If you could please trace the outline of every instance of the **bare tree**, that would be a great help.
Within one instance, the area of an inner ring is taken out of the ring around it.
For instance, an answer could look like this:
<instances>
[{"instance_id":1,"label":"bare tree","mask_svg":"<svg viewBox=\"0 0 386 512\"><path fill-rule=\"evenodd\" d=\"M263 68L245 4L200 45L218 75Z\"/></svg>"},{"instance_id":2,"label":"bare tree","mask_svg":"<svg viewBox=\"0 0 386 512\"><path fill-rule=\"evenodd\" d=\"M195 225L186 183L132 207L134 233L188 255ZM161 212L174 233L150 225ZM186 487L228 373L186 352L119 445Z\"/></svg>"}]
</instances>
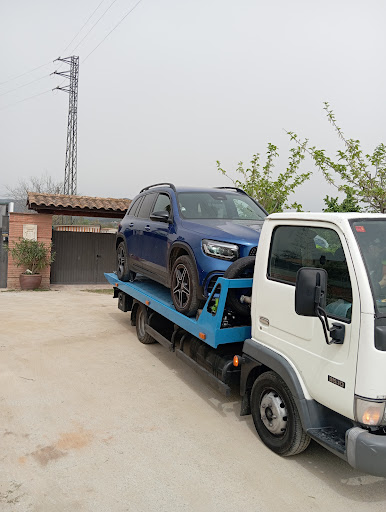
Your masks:
<instances>
[{"instance_id":1,"label":"bare tree","mask_svg":"<svg viewBox=\"0 0 386 512\"><path fill-rule=\"evenodd\" d=\"M18 203L19 209L23 209L24 211L28 211L26 205L28 192L33 192L51 194L58 194L63 193L63 183L54 181L55 180L46 173L39 177L31 177L21 180L14 186L4 185L4 187L9 198L14 200Z\"/></svg>"}]
</instances>

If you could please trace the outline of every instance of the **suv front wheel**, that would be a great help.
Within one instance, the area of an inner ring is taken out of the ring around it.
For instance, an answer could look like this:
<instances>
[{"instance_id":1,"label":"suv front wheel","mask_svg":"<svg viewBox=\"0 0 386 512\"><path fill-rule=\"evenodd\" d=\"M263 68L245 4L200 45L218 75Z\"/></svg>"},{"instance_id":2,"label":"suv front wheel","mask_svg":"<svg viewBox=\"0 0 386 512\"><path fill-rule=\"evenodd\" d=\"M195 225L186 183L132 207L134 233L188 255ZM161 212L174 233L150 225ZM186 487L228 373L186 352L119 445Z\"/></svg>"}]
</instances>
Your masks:
<instances>
[{"instance_id":1,"label":"suv front wheel","mask_svg":"<svg viewBox=\"0 0 386 512\"><path fill-rule=\"evenodd\" d=\"M171 279L171 292L173 303L177 311L187 316L194 316L196 313L200 305L200 300L198 297L199 287L195 265L188 256L184 255L177 258L172 268Z\"/></svg>"}]
</instances>

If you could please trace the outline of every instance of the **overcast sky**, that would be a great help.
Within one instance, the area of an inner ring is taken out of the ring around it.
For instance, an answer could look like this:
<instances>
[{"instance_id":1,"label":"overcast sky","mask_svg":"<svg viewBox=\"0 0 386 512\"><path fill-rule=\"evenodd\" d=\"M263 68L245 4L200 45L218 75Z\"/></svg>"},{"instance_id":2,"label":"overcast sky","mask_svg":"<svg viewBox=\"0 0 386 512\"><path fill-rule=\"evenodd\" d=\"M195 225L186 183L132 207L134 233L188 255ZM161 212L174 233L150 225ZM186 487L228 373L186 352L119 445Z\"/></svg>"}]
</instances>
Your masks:
<instances>
[{"instance_id":1,"label":"overcast sky","mask_svg":"<svg viewBox=\"0 0 386 512\"><path fill-rule=\"evenodd\" d=\"M249 162L255 152L265 153L268 141L277 144L282 157L277 165L277 172L285 166L290 145L284 129L292 131L334 154L340 145L324 114L322 101L329 101L346 136L361 140L364 151L371 151L379 142L386 142L385 28L386 4L385 0L326 0L322 1L304 0L143 0L89 57L91 52L138 0L105 0L70 47L63 52L102 0L13 0L0 0L0 83L0 110L0 194L4 195L3 184L15 185L18 180L47 173L57 180L63 180L69 95L61 91L49 92L26 101L21 100L55 88L63 79L47 76L59 66L50 62L59 56L80 55L78 126L78 193L92 196L132 198L143 187L156 182L171 181L178 185L232 185L216 168L216 159L232 174L238 161ZM309 183L302 186L293 198L309 210L321 210L325 194L337 195L316 170ZM77 48L79 42L113 2L111 7ZM9 79L47 63L44 67L14 80ZM302 170L310 170L311 164L305 163Z\"/></svg>"}]
</instances>

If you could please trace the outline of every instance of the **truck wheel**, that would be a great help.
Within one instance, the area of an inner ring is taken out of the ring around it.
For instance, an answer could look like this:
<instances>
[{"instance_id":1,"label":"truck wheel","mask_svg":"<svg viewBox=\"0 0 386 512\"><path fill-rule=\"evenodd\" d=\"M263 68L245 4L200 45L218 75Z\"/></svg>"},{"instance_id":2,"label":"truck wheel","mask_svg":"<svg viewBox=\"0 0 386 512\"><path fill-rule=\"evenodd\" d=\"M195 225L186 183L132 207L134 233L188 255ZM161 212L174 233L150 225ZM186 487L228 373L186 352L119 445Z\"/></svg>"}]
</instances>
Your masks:
<instances>
[{"instance_id":1,"label":"truck wheel","mask_svg":"<svg viewBox=\"0 0 386 512\"><path fill-rule=\"evenodd\" d=\"M128 257L127 252L126 245L123 240L118 246L116 254L117 256L117 275L118 279L125 282L130 281L134 281L136 274L129 269L128 264Z\"/></svg>"},{"instance_id":2,"label":"truck wheel","mask_svg":"<svg viewBox=\"0 0 386 512\"><path fill-rule=\"evenodd\" d=\"M136 315L136 329L137 337L140 342L144 344L151 344L156 343L156 340L146 332L145 328L148 323L148 316L146 307L140 303L137 308Z\"/></svg>"},{"instance_id":3,"label":"truck wheel","mask_svg":"<svg viewBox=\"0 0 386 512\"><path fill-rule=\"evenodd\" d=\"M196 269L194 264L191 260L189 256L183 255L176 259L172 268L171 283L171 293L173 303L177 311L187 316L194 316L200 306L201 302L197 295L199 289Z\"/></svg>"},{"instance_id":4,"label":"truck wheel","mask_svg":"<svg viewBox=\"0 0 386 512\"><path fill-rule=\"evenodd\" d=\"M255 264L255 256L249 256L240 258L230 265L222 277L229 279L248 278L253 277L253 273ZM229 289L228 294L228 303L234 312L242 316L246 317L250 316L250 305L245 303L241 303L240 300L241 295L251 295L251 288L246 289Z\"/></svg>"},{"instance_id":5,"label":"truck wheel","mask_svg":"<svg viewBox=\"0 0 386 512\"><path fill-rule=\"evenodd\" d=\"M295 404L293 397L288 387L284 382L275 372L269 371L259 376L254 383L251 394L251 410L255 427L261 439L267 447L276 453L283 456L290 456L300 453L306 449L310 442L310 438L303 429L298 411Z\"/></svg>"}]
</instances>

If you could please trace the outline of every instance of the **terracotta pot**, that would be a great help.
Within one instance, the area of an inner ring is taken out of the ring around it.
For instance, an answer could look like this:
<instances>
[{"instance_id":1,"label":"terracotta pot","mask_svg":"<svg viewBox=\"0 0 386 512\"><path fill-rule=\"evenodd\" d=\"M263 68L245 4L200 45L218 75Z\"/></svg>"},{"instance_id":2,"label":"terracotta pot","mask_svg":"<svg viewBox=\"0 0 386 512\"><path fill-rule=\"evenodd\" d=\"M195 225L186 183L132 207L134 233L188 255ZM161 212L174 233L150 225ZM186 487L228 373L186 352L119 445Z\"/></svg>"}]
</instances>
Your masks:
<instances>
[{"instance_id":1,"label":"terracotta pot","mask_svg":"<svg viewBox=\"0 0 386 512\"><path fill-rule=\"evenodd\" d=\"M21 290L31 290L39 288L42 280L42 275L40 274L20 274L19 278Z\"/></svg>"}]
</instances>

